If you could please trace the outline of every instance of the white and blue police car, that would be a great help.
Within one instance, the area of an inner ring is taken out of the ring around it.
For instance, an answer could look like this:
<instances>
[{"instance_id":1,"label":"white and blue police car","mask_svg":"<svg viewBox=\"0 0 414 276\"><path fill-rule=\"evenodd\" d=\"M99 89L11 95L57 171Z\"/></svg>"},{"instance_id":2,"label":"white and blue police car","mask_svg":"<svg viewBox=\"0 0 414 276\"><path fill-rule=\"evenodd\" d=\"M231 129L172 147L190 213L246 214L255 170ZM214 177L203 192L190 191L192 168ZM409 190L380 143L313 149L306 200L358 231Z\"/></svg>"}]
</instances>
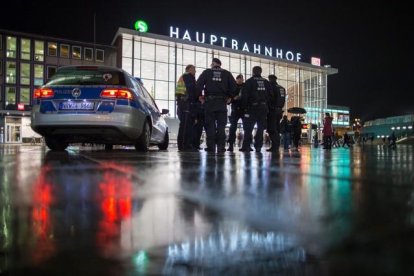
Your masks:
<instances>
[{"instance_id":1,"label":"white and blue police car","mask_svg":"<svg viewBox=\"0 0 414 276\"><path fill-rule=\"evenodd\" d=\"M150 145L157 145L159 149L164 150L168 148L169 140L168 127L162 115L168 114L168 110L164 109L160 112L154 100L145 88L140 80L135 78L123 70L115 67L97 66L66 66L60 68L46 84L34 90L33 105L31 115L31 128L44 137L46 145L52 150L63 151L72 143L87 143L104 144L107 150L113 149L113 145L134 145L138 151L147 151Z\"/></svg>"}]
</instances>

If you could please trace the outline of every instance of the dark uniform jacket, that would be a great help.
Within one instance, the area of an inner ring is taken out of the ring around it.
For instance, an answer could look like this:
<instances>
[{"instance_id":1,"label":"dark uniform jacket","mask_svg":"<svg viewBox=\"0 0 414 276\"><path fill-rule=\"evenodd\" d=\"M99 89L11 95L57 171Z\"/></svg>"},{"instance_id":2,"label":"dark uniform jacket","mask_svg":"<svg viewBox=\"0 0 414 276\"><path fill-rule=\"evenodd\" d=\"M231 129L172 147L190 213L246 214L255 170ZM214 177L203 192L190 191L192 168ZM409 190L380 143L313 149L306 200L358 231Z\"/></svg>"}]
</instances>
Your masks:
<instances>
[{"instance_id":1,"label":"dark uniform jacket","mask_svg":"<svg viewBox=\"0 0 414 276\"><path fill-rule=\"evenodd\" d=\"M197 102L198 100L199 95L196 84L195 76L189 73L184 73L182 76L183 79L185 84L186 90L186 99L184 100L187 100L192 103Z\"/></svg>"},{"instance_id":2,"label":"dark uniform jacket","mask_svg":"<svg viewBox=\"0 0 414 276\"><path fill-rule=\"evenodd\" d=\"M241 110L241 89L243 88L244 84L237 84L237 87L235 92L235 96L232 98L231 103L231 107L232 111L237 111ZM237 99L234 99L234 97L237 97Z\"/></svg>"},{"instance_id":3,"label":"dark uniform jacket","mask_svg":"<svg viewBox=\"0 0 414 276\"><path fill-rule=\"evenodd\" d=\"M207 100L210 97L233 97L235 93L236 89L236 82L234 78L231 73L226 70L219 67L215 67L213 68L204 70L197 80L197 86L200 91L204 90L204 94Z\"/></svg>"},{"instance_id":4,"label":"dark uniform jacket","mask_svg":"<svg viewBox=\"0 0 414 276\"><path fill-rule=\"evenodd\" d=\"M270 84L272 88L272 91L269 96L269 109L271 110L275 110L278 108L280 109L284 107L285 104L286 92L285 88L281 86L275 81L270 81Z\"/></svg>"},{"instance_id":5,"label":"dark uniform jacket","mask_svg":"<svg viewBox=\"0 0 414 276\"><path fill-rule=\"evenodd\" d=\"M272 89L268 80L264 79L259 74L258 76L254 76L248 79L245 83L242 89L242 94L241 105L244 110L246 110L262 106L262 105L266 105L266 109L269 101L269 94L271 93Z\"/></svg>"}]
</instances>

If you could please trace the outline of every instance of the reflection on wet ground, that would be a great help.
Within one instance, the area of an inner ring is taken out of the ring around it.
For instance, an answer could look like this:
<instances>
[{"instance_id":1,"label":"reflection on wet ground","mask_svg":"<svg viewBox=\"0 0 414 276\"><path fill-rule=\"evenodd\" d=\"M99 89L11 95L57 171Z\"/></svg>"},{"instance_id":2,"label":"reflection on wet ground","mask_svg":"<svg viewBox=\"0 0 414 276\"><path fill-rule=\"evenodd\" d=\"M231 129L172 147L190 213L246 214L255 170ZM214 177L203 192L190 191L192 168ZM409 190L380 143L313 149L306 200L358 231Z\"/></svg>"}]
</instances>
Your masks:
<instances>
[{"instance_id":1,"label":"reflection on wet ground","mask_svg":"<svg viewBox=\"0 0 414 276\"><path fill-rule=\"evenodd\" d=\"M204 153L179 153L174 149L141 153L126 149L109 152L99 149L74 147L63 153L51 152L42 147L0 145L0 274L21 275L273 275L346 275L354 274L397 275L414 275L414 265L411 260L414 256L414 154L412 146L400 146L395 150L374 146L334 149L330 151L305 147L300 152L260 153L226 153L220 156Z\"/></svg>"}]
</instances>

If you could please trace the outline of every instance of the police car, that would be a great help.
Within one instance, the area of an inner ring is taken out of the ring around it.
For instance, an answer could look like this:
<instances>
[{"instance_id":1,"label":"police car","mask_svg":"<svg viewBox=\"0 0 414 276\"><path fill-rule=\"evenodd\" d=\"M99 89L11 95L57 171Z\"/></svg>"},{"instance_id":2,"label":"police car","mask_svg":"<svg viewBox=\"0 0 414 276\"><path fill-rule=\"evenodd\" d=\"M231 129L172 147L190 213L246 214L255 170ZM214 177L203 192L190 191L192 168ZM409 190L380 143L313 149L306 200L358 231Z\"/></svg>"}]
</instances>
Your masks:
<instances>
[{"instance_id":1,"label":"police car","mask_svg":"<svg viewBox=\"0 0 414 276\"><path fill-rule=\"evenodd\" d=\"M62 151L66 149L70 143L88 143L105 144L105 149L110 150L115 145L134 145L138 151L147 151L150 145L157 145L159 149L164 150L168 148L169 140L168 127L162 115L167 114L169 110L165 109L160 112L155 102L145 88L140 80L133 77L126 72L118 68L101 66L68 66L59 68L53 77L43 86L34 90L31 118L31 126L34 131L45 137L46 145L52 150Z\"/></svg>"}]
</instances>

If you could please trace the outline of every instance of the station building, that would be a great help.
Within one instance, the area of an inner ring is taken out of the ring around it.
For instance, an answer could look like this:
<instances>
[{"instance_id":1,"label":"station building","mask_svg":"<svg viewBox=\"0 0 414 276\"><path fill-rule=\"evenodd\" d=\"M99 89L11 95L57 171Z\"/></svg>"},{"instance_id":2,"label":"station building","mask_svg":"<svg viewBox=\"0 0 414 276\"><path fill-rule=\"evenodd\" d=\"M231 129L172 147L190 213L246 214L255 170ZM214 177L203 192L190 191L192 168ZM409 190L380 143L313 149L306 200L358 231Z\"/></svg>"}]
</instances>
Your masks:
<instances>
[{"instance_id":1,"label":"station building","mask_svg":"<svg viewBox=\"0 0 414 276\"><path fill-rule=\"evenodd\" d=\"M228 70L234 75L243 74L246 79L250 77L253 66L261 66L263 70L262 76L266 77L270 74L275 74L278 78L278 83L287 89L286 110L291 107L303 107L308 111L304 116L305 124L317 124L322 122L327 107L328 75L337 74L338 70L329 66L321 66L318 59L306 62L302 60L302 54L289 50L280 49L275 45L268 45L256 43L251 44L221 35L190 31L171 26L164 34L155 34L123 28L119 28L110 45L102 45L43 36L0 30L0 125L2 129L3 142L22 142L35 135L31 130L29 114L31 107L33 89L45 83L60 65L104 65L120 67L134 76L141 78L146 88L153 96L160 110L164 108L170 110L170 123L176 121L175 89L177 80L184 71L185 65L192 64L196 66L196 79L205 68L209 68L213 57L219 58L224 69Z\"/></svg>"},{"instance_id":2,"label":"station building","mask_svg":"<svg viewBox=\"0 0 414 276\"><path fill-rule=\"evenodd\" d=\"M409 114L411 115L396 116L384 118L381 118L364 122L363 127L361 130L361 135L370 138L379 139L386 138L394 132L397 138L401 139L405 137L414 137L414 114Z\"/></svg>"},{"instance_id":3,"label":"station building","mask_svg":"<svg viewBox=\"0 0 414 276\"><path fill-rule=\"evenodd\" d=\"M301 54L259 44L249 44L218 35L208 34L198 32L192 33L186 30L171 26L169 30L169 36L136 31L131 29L119 28L112 43L118 50L117 66L122 68L134 76L139 77L143 80L144 84L154 97L160 108L170 109L170 116L176 117L174 96L176 79L184 72L185 65L192 64L196 66L196 79L205 68L209 68L213 57L217 57L221 60L223 68L229 71L234 75L243 74L246 79L250 77L253 66L261 66L263 70L262 76L266 77L270 74L275 74L278 78L278 83L286 88L287 94L286 109L294 106L303 107L308 111L305 118L307 123L316 123L321 122L327 103L328 75L338 73L337 69L301 62Z\"/></svg>"},{"instance_id":4,"label":"station building","mask_svg":"<svg viewBox=\"0 0 414 276\"><path fill-rule=\"evenodd\" d=\"M0 143L16 143L27 142L38 136L30 127L30 113L33 96L33 92L35 88L44 84L56 71L58 67L66 65L105 65L114 66L116 63L116 48L109 45L101 45L65 39L4 30L0 30Z\"/></svg>"}]
</instances>

